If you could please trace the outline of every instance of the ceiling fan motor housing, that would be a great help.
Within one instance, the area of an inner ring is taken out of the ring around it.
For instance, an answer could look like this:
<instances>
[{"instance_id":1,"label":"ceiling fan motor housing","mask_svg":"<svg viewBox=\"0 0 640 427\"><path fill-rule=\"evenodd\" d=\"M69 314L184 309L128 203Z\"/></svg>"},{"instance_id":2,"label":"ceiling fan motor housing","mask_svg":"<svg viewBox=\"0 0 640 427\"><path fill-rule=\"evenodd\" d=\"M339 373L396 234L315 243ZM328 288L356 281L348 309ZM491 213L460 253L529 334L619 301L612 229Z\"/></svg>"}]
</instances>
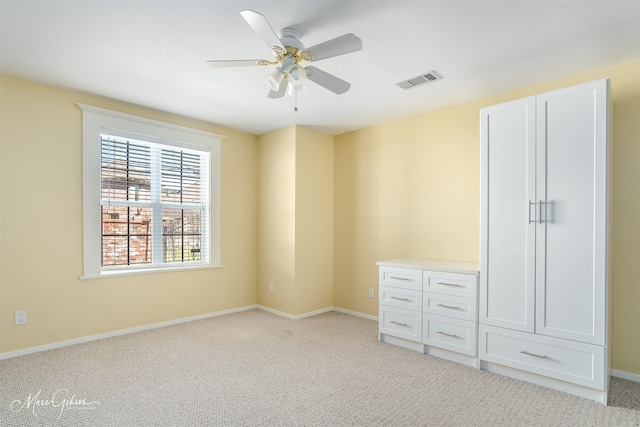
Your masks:
<instances>
[{"instance_id":1,"label":"ceiling fan motor housing","mask_svg":"<svg viewBox=\"0 0 640 427\"><path fill-rule=\"evenodd\" d=\"M281 30L281 35L280 40L285 47L292 47L300 50L300 51L304 50L304 45L300 40L300 36L301 36L300 32L294 29L290 28L285 28Z\"/></svg>"}]
</instances>

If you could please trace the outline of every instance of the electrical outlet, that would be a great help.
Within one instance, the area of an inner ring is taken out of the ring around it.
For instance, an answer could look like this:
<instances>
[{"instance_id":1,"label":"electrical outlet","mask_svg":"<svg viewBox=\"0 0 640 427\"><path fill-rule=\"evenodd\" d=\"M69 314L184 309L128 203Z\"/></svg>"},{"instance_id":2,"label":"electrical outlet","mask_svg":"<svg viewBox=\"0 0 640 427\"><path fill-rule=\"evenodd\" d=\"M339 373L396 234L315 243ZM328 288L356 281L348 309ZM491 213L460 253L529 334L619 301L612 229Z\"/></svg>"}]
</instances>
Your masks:
<instances>
[{"instance_id":1,"label":"electrical outlet","mask_svg":"<svg viewBox=\"0 0 640 427\"><path fill-rule=\"evenodd\" d=\"M15 325L23 325L27 323L27 315L26 311L16 311L15 313L14 322L15 320Z\"/></svg>"},{"instance_id":2,"label":"electrical outlet","mask_svg":"<svg viewBox=\"0 0 640 427\"><path fill-rule=\"evenodd\" d=\"M375 294L374 288L369 288L368 293L369 298L374 298Z\"/></svg>"},{"instance_id":3,"label":"electrical outlet","mask_svg":"<svg viewBox=\"0 0 640 427\"><path fill-rule=\"evenodd\" d=\"M274 285L273 283L269 283L269 292L272 293L274 292Z\"/></svg>"}]
</instances>

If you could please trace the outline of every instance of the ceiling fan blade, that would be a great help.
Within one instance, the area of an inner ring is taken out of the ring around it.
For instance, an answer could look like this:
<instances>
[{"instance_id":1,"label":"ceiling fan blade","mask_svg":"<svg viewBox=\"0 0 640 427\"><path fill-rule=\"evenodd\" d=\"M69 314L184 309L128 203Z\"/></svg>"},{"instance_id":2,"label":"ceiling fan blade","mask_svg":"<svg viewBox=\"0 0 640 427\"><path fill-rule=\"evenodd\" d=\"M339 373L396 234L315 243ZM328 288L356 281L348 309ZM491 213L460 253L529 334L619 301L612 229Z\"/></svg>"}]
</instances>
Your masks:
<instances>
[{"instance_id":1,"label":"ceiling fan blade","mask_svg":"<svg viewBox=\"0 0 640 427\"><path fill-rule=\"evenodd\" d=\"M266 65L269 63L267 60L257 59L249 59L247 60L211 60L207 61L207 64L214 68L237 67L249 66Z\"/></svg>"},{"instance_id":2,"label":"ceiling fan blade","mask_svg":"<svg viewBox=\"0 0 640 427\"><path fill-rule=\"evenodd\" d=\"M261 37L271 50L278 48L285 52L285 49L276 33L263 15L252 10L247 9L240 12L242 16L257 34Z\"/></svg>"},{"instance_id":3,"label":"ceiling fan blade","mask_svg":"<svg viewBox=\"0 0 640 427\"><path fill-rule=\"evenodd\" d=\"M324 42L305 49L307 51L313 53L314 57L313 61L315 62L320 60L337 56L361 50L362 48L362 40L353 34L349 33L344 35Z\"/></svg>"},{"instance_id":4,"label":"ceiling fan blade","mask_svg":"<svg viewBox=\"0 0 640 427\"><path fill-rule=\"evenodd\" d=\"M285 95L288 83L287 82L285 78L280 84L278 91L276 91L270 90L269 95L268 93L268 98L273 99L281 98Z\"/></svg>"},{"instance_id":5,"label":"ceiling fan blade","mask_svg":"<svg viewBox=\"0 0 640 427\"><path fill-rule=\"evenodd\" d=\"M329 90L337 94L341 94L347 92L351 85L347 82L333 75L323 71L311 66L307 66L306 69L312 71L309 73L307 73L307 78L312 81L319 85L324 87Z\"/></svg>"}]
</instances>

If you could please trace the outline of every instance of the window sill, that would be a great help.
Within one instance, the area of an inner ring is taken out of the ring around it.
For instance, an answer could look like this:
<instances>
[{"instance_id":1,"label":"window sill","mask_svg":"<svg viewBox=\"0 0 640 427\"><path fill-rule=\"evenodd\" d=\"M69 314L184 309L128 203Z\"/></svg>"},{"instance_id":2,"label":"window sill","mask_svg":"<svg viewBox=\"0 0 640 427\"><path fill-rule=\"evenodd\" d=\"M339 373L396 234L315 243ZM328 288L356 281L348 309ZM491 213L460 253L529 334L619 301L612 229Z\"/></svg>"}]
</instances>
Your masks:
<instances>
[{"instance_id":1,"label":"window sill","mask_svg":"<svg viewBox=\"0 0 640 427\"><path fill-rule=\"evenodd\" d=\"M125 270L118 270L104 271L96 275L85 275L80 277L80 280L88 280L124 276L146 274L168 272L172 272L189 271L209 269L218 269L223 267L219 264L210 264L208 265L203 265L184 267L171 267L149 268Z\"/></svg>"}]
</instances>

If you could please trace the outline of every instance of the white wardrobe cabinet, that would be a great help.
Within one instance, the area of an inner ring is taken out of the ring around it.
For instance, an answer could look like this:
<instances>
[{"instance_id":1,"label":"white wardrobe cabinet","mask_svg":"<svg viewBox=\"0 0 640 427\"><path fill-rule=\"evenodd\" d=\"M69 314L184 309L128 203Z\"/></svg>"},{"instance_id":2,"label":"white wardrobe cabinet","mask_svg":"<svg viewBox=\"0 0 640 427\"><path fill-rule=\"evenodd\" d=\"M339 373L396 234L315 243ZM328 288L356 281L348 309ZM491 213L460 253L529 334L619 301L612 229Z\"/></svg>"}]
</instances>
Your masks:
<instances>
[{"instance_id":1,"label":"white wardrobe cabinet","mask_svg":"<svg viewBox=\"0 0 640 427\"><path fill-rule=\"evenodd\" d=\"M524 379L606 403L609 374L607 327L608 323L608 168L609 98L608 79L596 81L481 109L481 262L479 312L479 356L482 368Z\"/></svg>"}]
</instances>

